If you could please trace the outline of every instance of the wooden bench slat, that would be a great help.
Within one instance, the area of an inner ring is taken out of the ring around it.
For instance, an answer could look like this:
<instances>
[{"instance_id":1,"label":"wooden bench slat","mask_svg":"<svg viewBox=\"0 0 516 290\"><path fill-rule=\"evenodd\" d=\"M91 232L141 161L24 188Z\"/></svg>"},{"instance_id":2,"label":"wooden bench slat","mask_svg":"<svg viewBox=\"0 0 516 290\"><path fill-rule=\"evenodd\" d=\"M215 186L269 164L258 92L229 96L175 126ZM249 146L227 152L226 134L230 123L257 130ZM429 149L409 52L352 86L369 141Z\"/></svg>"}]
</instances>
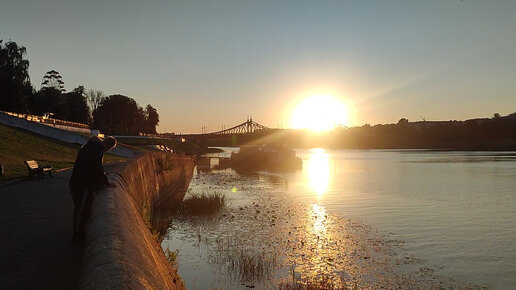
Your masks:
<instances>
[{"instance_id":1,"label":"wooden bench slat","mask_svg":"<svg viewBox=\"0 0 516 290\"><path fill-rule=\"evenodd\" d=\"M33 160L29 160L31 161L25 161L26 165L30 168L33 169L37 169L39 166L37 162Z\"/></svg>"},{"instance_id":2,"label":"wooden bench slat","mask_svg":"<svg viewBox=\"0 0 516 290\"><path fill-rule=\"evenodd\" d=\"M30 177L33 175L40 175L38 176L43 177L43 174L46 173L50 175L52 178L52 167L49 166L41 167L39 165L35 160L27 160L29 161L25 161L26 165L27 165L29 177Z\"/></svg>"}]
</instances>

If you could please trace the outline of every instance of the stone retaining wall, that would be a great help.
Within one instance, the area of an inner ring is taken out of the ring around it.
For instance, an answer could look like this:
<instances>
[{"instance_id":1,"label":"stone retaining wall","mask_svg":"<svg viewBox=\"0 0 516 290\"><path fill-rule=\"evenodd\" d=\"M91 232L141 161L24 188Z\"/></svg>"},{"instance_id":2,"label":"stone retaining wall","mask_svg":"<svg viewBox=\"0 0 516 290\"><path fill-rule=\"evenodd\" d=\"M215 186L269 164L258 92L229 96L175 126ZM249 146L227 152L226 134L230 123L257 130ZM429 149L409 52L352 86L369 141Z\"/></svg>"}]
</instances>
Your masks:
<instances>
[{"instance_id":1,"label":"stone retaining wall","mask_svg":"<svg viewBox=\"0 0 516 290\"><path fill-rule=\"evenodd\" d=\"M167 206L182 200L193 175L194 163L193 157L160 152L147 154L118 167L109 175L111 182L117 183L117 188L108 188L99 192L94 200L92 212L86 231L86 238L84 247L82 275L79 285L79 289L185 289L184 284L174 268L170 265L157 240L157 236L150 232L150 217L158 207Z\"/></svg>"}]
</instances>

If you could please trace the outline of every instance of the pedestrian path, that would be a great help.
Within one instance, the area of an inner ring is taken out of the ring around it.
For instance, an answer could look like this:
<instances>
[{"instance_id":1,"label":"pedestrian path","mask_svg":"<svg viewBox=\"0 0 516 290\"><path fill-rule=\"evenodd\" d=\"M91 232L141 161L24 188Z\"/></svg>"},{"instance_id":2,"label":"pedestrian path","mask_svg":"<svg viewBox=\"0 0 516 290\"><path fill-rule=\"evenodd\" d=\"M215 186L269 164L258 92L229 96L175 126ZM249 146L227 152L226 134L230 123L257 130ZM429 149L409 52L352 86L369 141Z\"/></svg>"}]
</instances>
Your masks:
<instances>
[{"instance_id":1,"label":"pedestrian path","mask_svg":"<svg viewBox=\"0 0 516 290\"><path fill-rule=\"evenodd\" d=\"M71 170L66 171L55 174L53 178L45 177L44 179L36 178L0 187L0 289L74 289L80 277L80 268L82 252L82 245L71 244L73 203L68 187Z\"/></svg>"}]
</instances>

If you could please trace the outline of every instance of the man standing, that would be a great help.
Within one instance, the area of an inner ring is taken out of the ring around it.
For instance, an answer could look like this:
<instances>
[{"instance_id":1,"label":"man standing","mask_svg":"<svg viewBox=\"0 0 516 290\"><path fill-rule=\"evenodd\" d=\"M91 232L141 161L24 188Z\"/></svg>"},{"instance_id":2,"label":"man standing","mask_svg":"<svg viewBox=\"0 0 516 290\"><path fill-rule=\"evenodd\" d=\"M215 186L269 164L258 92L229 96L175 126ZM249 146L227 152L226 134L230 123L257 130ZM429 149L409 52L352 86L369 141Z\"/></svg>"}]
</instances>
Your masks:
<instances>
[{"instance_id":1,"label":"man standing","mask_svg":"<svg viewBox=\"0 0 516 290\"><path fill-rule=\"evenodd\" d=\"M103 154L116 146L116 139L112 137L108 137L103 140L96 136L92 136L85 145L81 147L77 155L72 175L70 179L69 186L74 202L73 227L73 235L72 242L81 244L84 240L86 222L89 218L91 211L91 207L94 197L95 192L105 186L116 187L116 185L109 183L104 171L102 164L103 158Z\"/></svg>"}]
</instances>

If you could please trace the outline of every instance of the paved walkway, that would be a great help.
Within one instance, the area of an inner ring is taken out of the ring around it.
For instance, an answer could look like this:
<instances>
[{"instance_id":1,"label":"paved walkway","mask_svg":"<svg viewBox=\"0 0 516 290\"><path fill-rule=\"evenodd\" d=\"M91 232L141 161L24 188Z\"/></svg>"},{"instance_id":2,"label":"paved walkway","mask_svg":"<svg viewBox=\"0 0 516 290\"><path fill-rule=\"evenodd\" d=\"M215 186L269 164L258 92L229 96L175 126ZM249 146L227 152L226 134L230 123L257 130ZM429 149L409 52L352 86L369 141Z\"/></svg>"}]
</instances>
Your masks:
<instances>
[{"instance_id":1,"label":"paved walkway","mask_svg":"<svg viewBox=\"0 0 516 290\"><path fill-rule=\"evenodd\" d=\"M0 187L0 289L74 289L79 279L82 250L82 245L71 244L73 203L68 187L71 169L63 172L55 174L53 178L46 177L42 179L37 178Z\"/></svg>"}]
</instances>

